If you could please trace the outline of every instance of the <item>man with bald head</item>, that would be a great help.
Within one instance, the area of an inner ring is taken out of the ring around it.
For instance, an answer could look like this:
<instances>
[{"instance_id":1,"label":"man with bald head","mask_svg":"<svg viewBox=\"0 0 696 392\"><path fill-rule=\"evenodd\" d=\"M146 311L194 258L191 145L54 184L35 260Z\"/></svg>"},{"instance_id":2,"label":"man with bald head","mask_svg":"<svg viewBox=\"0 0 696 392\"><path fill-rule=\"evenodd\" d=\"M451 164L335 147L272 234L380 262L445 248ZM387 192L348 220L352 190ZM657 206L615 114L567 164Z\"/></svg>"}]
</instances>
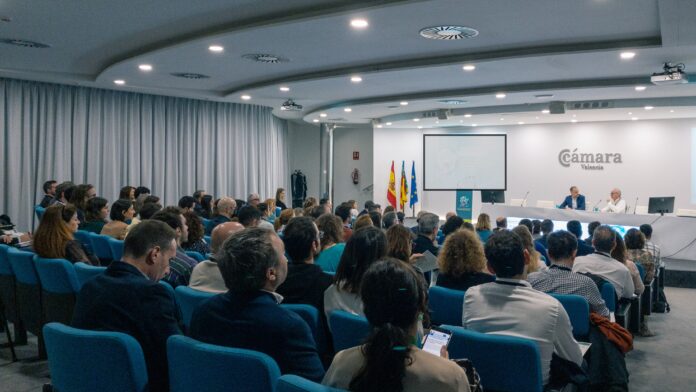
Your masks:
<instances>
[{"instance_id":1,"label":"man with bald head","mask_svg":"<svg viewBox=\"0 0 696 392\"><path fill-rule=\"evenodd\" d=\"M215 227L223 223L230 222L236 208L236 201L229 197L223 197L218 201L217 206L217 213L208 223L205 228L206 235L210 235Z\"/></svg>"},{"instance_id":2,"label":"man with bald head","mask_svg":"<svg viewBox=\"0 0 696 392\"><path fill-rule=\"evenodd\" d=\"M217 225L212 231L211 246L212 254L209 259L199 263L195 266L192 272L189 287L198 290L215 293L222 293L227 291L226 287L217 263L215 256L222 248L225 241L237 232L244 230L244 226L237 222L228 222Z\"/></svg>"},{"instance_id":3,"label":"man with bald head","mask_svg":"<svg viewBox=\"0 0 696 392\"><path fill-rule=\"evenodd\" d=\"M603 208L602 208L601 212L616 213L626 213L626 203L624 199L622 199L622 194L620 189L614 188L610 194L610 199L607 200L608 204Z\"/></svg>"}]
</instances>

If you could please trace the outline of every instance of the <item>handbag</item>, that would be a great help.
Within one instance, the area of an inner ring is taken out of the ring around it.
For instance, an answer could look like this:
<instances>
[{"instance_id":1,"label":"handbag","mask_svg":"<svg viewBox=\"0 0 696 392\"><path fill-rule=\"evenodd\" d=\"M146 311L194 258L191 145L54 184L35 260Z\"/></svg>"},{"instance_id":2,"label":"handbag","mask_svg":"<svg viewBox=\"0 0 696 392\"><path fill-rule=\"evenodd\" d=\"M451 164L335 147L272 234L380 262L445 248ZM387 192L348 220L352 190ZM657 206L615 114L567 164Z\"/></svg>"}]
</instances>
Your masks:
<instances>
[{"instance_id":1,"label":"handbag","mask_svg":"<svg viewBox=\"0 0 696 392\"><path fill-rule=\"evenodd\" d=\"M481 383L480 377L473 365L473 363L468 359L454 359L453 361L462 368L464 369L469 383L471 392L483 392L483 387Z\"/></svg>"},{"instance_id":2,"label":"handbag","mask_svg":"<svg viewBox=\"0 0 696 392\"><path fill-rule=\"evenodd\" d=\"M615 344L620 351L625 354L633 349L633 337L630 332L618 324L612 322L608 319L593 312L590 315L590 320L593 325L597 326L602 333L606 336L608 340Z\"/></svg>"}]
</instances>

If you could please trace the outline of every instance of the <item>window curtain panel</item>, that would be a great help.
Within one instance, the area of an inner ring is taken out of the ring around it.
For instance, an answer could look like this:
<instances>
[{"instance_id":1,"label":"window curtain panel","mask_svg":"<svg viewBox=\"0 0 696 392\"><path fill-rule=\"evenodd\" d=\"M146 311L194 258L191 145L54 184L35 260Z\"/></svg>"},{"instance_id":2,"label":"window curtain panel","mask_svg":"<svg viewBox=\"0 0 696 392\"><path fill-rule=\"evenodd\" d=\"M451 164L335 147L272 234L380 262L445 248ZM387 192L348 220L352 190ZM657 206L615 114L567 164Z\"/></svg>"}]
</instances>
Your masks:
<instances>
[{"instance_id":1,"label":"window curtain panel","mask_svg":"<svg viewBox=\"0 0 696 392\"><path fill-rule=\"evenodd\" d=\"M34 207L43 197L42 184L48 179L94 184L98 194L112 202L117 198L121 186L149 186L153 194L161 197L164 205L174 205L182 195L191 195L196 189L203 189L216 198L226 196L245 199L249 193L258 192L262 198L274 196L277 187L288 187L287 122L272 115L272 109L261 106L214 102L0 78L0 147L2 166L0 170L0 213L8 214L21 230L29 230L35 222Z\"/></svg>"}]
</instances>

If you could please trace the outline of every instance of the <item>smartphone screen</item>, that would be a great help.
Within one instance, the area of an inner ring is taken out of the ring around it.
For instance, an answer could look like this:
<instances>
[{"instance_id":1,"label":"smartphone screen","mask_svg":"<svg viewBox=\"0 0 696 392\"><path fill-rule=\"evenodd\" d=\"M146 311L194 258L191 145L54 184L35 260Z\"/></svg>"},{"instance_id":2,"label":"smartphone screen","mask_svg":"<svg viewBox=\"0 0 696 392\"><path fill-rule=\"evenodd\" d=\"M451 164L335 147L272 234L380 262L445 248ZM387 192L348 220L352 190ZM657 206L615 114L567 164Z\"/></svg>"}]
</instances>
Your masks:
<instances>
[{"instance_id":1,"label":"smartphone screen","mask_svg":"<svg viewBox=\"0 0 696 392\"><path fill-rule=\"evenodd\" d=\"M451 338L451 333L447 331L432 328L427 336L422 348L423 350L438 356L440 356L440 351L442 346L447 346Z\"/></svg>"}]
</instances>

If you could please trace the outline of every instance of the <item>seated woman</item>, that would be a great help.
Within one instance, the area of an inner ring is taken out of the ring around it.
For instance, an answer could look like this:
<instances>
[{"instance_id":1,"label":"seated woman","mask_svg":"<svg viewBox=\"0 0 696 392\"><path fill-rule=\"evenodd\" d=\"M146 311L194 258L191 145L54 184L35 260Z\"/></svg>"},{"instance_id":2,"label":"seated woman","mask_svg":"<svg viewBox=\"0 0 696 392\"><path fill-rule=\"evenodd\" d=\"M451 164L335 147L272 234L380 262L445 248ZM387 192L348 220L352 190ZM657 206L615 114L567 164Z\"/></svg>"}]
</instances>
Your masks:
<instances>
[{"instance_id":1,"label":"seated woman","mask_svg":"<svg viewBox=\"0 0 696 392\"><path fill-rule=\"evenodd\" d=\"M448 354L444 345L439 356L420 350L420 338L417 333L419 320L427 310L426 290L420 285L414 271L401 261L390 259L375 262L364 274L360 288L360 297L364 305L364 314L373 328L364 345L344 350L337 353L321 384L332 387L355 391L402 391L406 392L427 391L431 392L450 391L470 391L466 372L454 362L448 360Z\"/></svg>"},{"instance_id":2,"label":"seated woman","mask_svg":"<svg viewBox=\"0 0 696 392\"><path fill-rule=\"evenodd\" d=\"M106 199L99 197L95 197L87 201L87 207L85 217L85 221L79 225L79 229L81 230L99 234L102 231L103 227L107 222L107 218L109 215L109 209L108 202Z\"/></svg>"},{"instance_id":3,"label":"seated woman","mask_svg":"<svg viewBox=\"0 0 696 392\"><path fill-rule=\"evenodd\" d=\"M292 218L295 217L295 210L291 209L284 209L274 223L274 228L277 233L281 235L285 227Z\"/></svg>"},{"instance_id":4,"label":"seated woman","mask_svg":"<svg viewBox=\"0 0 696 392\"><path fill-rule=\"evenodd\" d=\"M127 234L129 223L132 220L135 213L133 202L127 199L120 199L112 204L110 215L111 222L104 225L100 234L109 236L120 240L124 240Z\"/></svg>"},{"instance_id":5,"label":"seated woman","mask_svg":"<svg viewBox=\"0 0 696 392\"><path fill-rule=\"evenodd\" d=\"M447 237L442 248L439 253L438 258L439 273L437 277L437 285L450 289L464 291L473 286L495 281L495 276L486 272L486 260L482 243L475 232L463 229L454 232Z\"/></svg>"},{"instance_id":6,"label":"seated woman","mask_svg":"<svg viewBox=\"0 0 696 392\"><path fill-rule=\"evenodd\" d=\"M324 293L324 309L327 316L332 310L343 310L358 315L363 315L363 309L362 302L358 294L363 275L369 266L386 255L386 237L382 230L372 226L357 229L346 244L335 275L334 282Z\"/></svg>"},{"instance_id":7,"label":"seated woman","mask_svg":"<svg viewBox=\"0 0 696 392\"><path fill-rule=\"evenodd\" d=\"M126 186L122 187L119 193L119 199L123 199L130 200L135 203L136 199L135 193L136 189L135 187L131 186Z\"/></svg>"},{"instance_id":8,"label":"seated woman","mask_svg":"<svg viewBox=\"0 0 696 392\"><path fill-rule=\"evenodd\" d=\"M478 216L475 228L476 232L483 243L485 243L488 239L492 233L490 218L489 214L482 213Z\"/></svg>"},{"instance_id":9,"label":"seated woman","mask_svg":"<svg viewBox=\"0 0 696 392\"><path fill-rule=\"evenodd\" d=\"M523 244L525 248L528 252L530 256L530 263L528 267L528 274L535 272L544 270L548 268L546 264L542 259L541 253L536 250L534 242L531 233L527 227L522 225L519 225L511 230L515 233L522 239Z\"/></svg>"},{"instance_id":10,"label":"seated woman","mask_svg":"<svg viewBox=\"0 0 696 392\"><path fill-rule=\"evenodd\" d=\"M189 211L184 214L188 228L188 238L187 242L182 243L182 248L187 251L196 251L205 257L205 256L211 252L210 248L210 244L206 243L204 236L204 228L200 217L194 211Z\"/></svg>"},{"instance_id":11,"label":"seated woman","mask_svg":"<svg viewBox=\"0 0 696 392\"><path fill-rule=\"evenodd\" d=\"M326 272L335 272L345 248L345 243L343 243L343 230L341 221L338 216L331 214L324 214L318 218L315 222L321 234L321 250L314 263L319 266Z\"/></svg>"},{"instance_id":12,"label":"seated woman","mask_svg":"<svg viewBox=\"0 0 696 392\"><path fill-rule=\"evenodd\" d=\"M89 184L82 184L75 187L70 194L69 203L76 207L76 210L78 215L78 219L81 223L85 221L85 214L87 207L87 201L92 198L96 197L96 191L93 185Z\"/></svg>"},{"instance_id":13,"label":"seated woman","mask_svg":"<svg viewBox=\"0 0 696 392\"><path fill-rule=\"evenodd\" d=\"M99 265L99 260L93 255L78 241L74 240L74 234L78 229L79 221L77 217L77 211L75 207L71 205L55 205L46 209L41 221L34 235L33 248L37 255L44 258L58 258L65 259L72 262L82 262L93 265Z\"/></svg>"},{"instance_id":14,"label":"seated woman","mask_svg":"<svg viewBox=\"0 0 696 392\"><path fill-rule=\"evenodd\" d=\"M627 249L627 255L635 264L639 264L645 269L645 276L643 280L644 284L650 284L655 275L655 266L654 257L645 249L644 249L646 241L644 234L639 230L634 228L627 231L624 237L625 244Z\"/></svg>"}]
</instances>

